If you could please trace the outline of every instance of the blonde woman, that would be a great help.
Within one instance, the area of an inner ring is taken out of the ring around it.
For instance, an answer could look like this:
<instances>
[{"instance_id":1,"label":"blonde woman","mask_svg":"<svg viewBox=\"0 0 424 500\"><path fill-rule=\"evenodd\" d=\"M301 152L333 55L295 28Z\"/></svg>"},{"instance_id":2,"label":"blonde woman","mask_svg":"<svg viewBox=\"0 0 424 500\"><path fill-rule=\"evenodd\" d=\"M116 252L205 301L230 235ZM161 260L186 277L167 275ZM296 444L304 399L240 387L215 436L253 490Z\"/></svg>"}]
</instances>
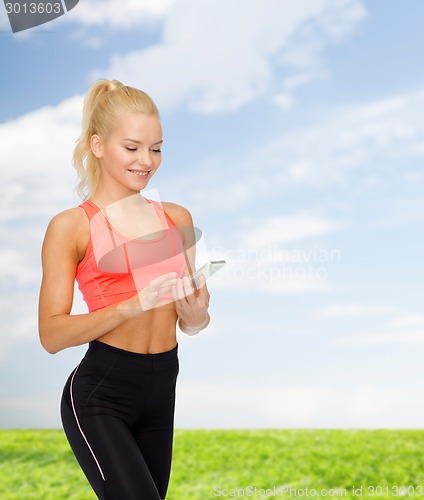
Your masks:
<instances>
[{"instance_id":1,"label":"blonde woman","mask_svg":"<svg viewBox=\"0 0 424 500\"><path fill-rule=\"evenodd\" d=\"M162 130L158 111L152 99L144 92L116 81L98 80L90 88L84 101L82 133L74 150L74 164L80 176L79 193L85 193L85 201L78 207L61 212L52 219L47 229L42 250L43 275L39 305L39 332L42 345L51 354L73 346L89 343L87 353L66 381L61 403L62 423L71 448L98 498L106 500L156 500L165 498L170 475L174 420L175 386L179 368L177 351L176 326L177 320L181 330L192 336L209 325L209 294L202 276L199 290L194 293L188 276L194 264L194 231L190 213L179 205L145 199L140 192L145 188L161 163ZM71 314L75 279L89 308L87 314Z\"/></svg>"}]
</instances>

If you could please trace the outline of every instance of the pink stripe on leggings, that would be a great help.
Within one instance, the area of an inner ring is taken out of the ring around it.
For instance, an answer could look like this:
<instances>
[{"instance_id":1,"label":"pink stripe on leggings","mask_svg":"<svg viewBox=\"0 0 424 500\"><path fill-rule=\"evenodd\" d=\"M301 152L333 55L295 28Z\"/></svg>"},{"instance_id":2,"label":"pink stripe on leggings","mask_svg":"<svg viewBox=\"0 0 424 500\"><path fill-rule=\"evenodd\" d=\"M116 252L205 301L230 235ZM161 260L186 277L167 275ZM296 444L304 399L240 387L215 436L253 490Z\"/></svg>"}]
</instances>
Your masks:
<instances>
[{"instance_id":1,"label":"pink stripe on leggings","mask_svg":"<svg viewBox=\"0 0 424 500\"><path fill-rule=\"evenodd\" d=\"M73 374L70 385L70 394L73 412L80 432L84 439L96 463L101 475L103 480L105 480L105 478L103 472L97 459L89 443L81 427L77 416L73 398L73 384L74 378L79 367L79 365L78 365Z\"/></svg>"}]
</instances>

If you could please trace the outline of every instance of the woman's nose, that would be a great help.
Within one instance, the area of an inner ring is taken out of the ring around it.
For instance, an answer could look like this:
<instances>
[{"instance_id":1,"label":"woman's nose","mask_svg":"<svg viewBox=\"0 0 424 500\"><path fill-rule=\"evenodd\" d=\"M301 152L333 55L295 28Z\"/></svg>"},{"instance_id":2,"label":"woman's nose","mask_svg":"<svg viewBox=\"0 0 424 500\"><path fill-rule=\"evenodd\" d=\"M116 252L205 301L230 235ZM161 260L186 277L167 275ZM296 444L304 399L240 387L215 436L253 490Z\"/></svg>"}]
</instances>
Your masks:
<instances>
[{"instance_id":1,"label":"woman's nose","mask_svg":"<svg viewBox=\"0 0 424 500\"><path fill-rule=\"evenodd\" d=\"M152 166L153 163L152 160L150 151L148 150L141 149L138 157L138 161L141 166Z\"/></svg>"}]
</instances>

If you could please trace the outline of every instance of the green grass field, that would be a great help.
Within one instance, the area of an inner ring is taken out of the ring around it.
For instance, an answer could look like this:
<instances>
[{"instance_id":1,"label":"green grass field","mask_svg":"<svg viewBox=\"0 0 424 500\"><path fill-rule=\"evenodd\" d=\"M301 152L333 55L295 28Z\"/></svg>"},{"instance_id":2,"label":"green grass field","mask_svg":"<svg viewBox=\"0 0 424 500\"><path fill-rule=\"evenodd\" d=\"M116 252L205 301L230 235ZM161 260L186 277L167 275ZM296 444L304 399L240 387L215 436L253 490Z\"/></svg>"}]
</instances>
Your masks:
<instances>
[{"instance_id":1,"label":"green grass field","mask_svg":"<svg viewBox=\"0 0 424 500\"><path fill-rule=\"evenodd\" d=\"M171 479L167 500L195 500L221 498L333 498L337 497L374 498L424 498L424 435L424 431L361 430L175 430L174 455ZM23 500L27 499L48 500L96 500L70 449L63 432L59 430L0 430L0 499L5 500Z\"/></svg>"}]
</instances>

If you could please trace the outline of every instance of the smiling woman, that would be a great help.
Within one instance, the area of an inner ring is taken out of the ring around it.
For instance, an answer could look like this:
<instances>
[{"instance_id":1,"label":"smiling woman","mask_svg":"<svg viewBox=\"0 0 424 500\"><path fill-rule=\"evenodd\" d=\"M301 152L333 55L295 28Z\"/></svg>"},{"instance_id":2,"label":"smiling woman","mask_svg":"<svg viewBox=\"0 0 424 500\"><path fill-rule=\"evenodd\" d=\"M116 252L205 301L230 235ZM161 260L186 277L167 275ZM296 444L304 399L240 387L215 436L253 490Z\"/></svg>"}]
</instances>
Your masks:
<instances>
[{"instance_id":1,"label":"smiling woman","mask_svg":"<svg viewBox=\"0 0 424 500\"><path fill-rule=\"evenodd\" d=\"M123 112L118 115L112 132L108 134L106 142L100 134L92 134L90 143L92 152L98 161L102 174L98 182L97 191L102 191L104 184L109 185L111 177L120 183L115 185L115 189L120 189L124 196L138 193L142 189L146 187L148 181L154 174L159 167L161 160L161 150L159 146L162 142L161 135L161 126L158 117L130 112ZM143 140L124 139L128 135L139 137Z\"/></svg>"},{"instance_id":2,"label":"smiling woman","mask_svg":"<svg viewBox=\"0 0 424 500\"><path fill-rule=\"evenodd\" d=\"M39 332L42 345L52 354L69 347L89 343L88 351L81 362L70 375L64 388L61 405L62 421L67 438L89 482L100 499L156 500L165 498L170 475L174 422L175 388L179 368L176 328L177 320L182 331L192 336L209 325L209 295L203 278L195 295L188 276L195 260L195 238L191 215L184 207L171 203L159 203L145 198L140 194L161 164L162 129L156 106L146 93L116 81L98 80L89 90L84 104L82 132L74 151L74 164L80 176L78 191L85 200L79 207L64 211L53 218L47 230L42 250L43 272L39 306ZM88 306L88 314L71 315L75 279Z\"/></svg>"},{"instance_id":3,"label":"smiling woman","mask_svg":"<svg viewBox=\"0 0 424 500\"><path fill-rule=\"evenodd\" d=\"M147 94L140 90L124 85L117 81L100 80L92 86L86 97L83 113L83 121L82 132L74 150L73 162L80 178L80 182L77 189L82 198L86 199L89 193L95 193L100 179L100 159L104 156L102 148L111 146L116 153L125 148L129 151L136 151L141 144L140 135L146 141L151 140L155 141L148 147L160 155L160 149L158 145L162 143L162 133L158 110L155 104ZM160 157L157 164L157 169L160 163Z\"/></svg>"}]
</instances>

